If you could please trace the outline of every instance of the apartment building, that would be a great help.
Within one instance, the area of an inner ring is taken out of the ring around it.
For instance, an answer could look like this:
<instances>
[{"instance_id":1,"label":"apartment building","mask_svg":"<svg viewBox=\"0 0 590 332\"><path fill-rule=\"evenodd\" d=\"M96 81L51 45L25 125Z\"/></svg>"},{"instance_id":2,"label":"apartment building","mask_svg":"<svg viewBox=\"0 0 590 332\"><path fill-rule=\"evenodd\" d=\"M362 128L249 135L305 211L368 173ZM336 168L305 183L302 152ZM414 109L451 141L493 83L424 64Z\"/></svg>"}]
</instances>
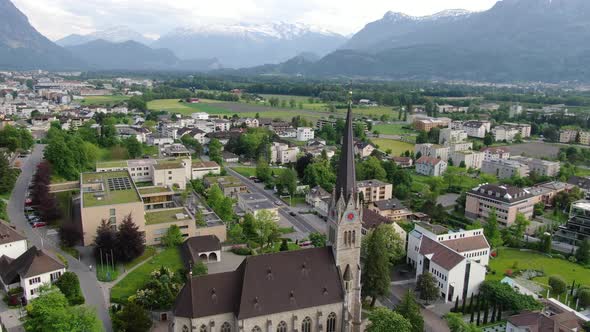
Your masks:
<instances>
[{"instance_id":1,"label":"apartment building","mask_svg":"<svg viewBox=\"0 0 590 332\"><path fill-rule=\"evenodd\" d=\"M403 204L402 202L395 198L386 200L376 201L369 205L368 209L373 211L386 218L389 220L394 221L407 220L412 216L412 211Z\"/></svg>"},{"instance_id":2,"label":"apartment building","mask_svg":"<svg viewBox=\"0 0 590 332\"><path fill-rule=\"evenodd\" d=\"M562 130L560 131L559 142L562 143L575 143L577 140L578 131L577 130L573 130L567 129L569 130Z\"/></svg>"},{"instance_id":3,"label":"apartment building","mask_svg":"<svg viewBox=\"0 0 590 332\"><path fill-rule=\"evenodd\" d=\"M408 241L407 262L416 269L416 279L424 273L430 273L435 277L441 298L446 302L451 302L471 297L479 293L479 288L485 279L486 267L489 263L490 247L483 233L483 229L453 232L442 226L419 222L417 222L413 231L408 234Z\"/></svg>"},{"instance_id":4,"label":"apartment building","mask_svg":"<svg viewBox=\"0 0 590 332\"><path fill-rule=\"evenodd\" d=\"M558 175L560 170L560 162L556 161L550 161L532 158L521 156L514 156L510 159L516 160L524 164L528 165L530 173L536 173L537 175L544 176L554 177Z\"/></svg>"},{"instance_id":5,"label":"apartment building","mask_svg":"<svg viewBox=\"0 0 590 332\"><path fill-rule=\"evenodd\" d=\"M422 156L426 156L440 159L446 162L449 158L449 153L450 147L446 146L439 145L427 143L425 144L415 144L415 153L418 154L418 153Z\"/></svg>"},{"instance_id":6,"label":"apartment building","mask_svg":"<svg viewBox=\"0 0 590 332\"><path fill-rule=\"evenodd\" d=\"M458 151L463 151L472 150L473 146L473 142L463 142L459 143L456 143L448 145L450 154L451 154Z\"/></svg>"},{"instance_id":7,"label":"apartment building","mask_svg":"<svg viewBox=\"0 0 590 332\"><path fill-rule=\"evenodd\" d=\"M314 129L309 127L298 127L297 130L296 140L301 141L308 141L314 139Z\"/></svg>"},{"instance_id":8,"label":"apartment building","mask_svg":"<svg viewBox=\"0 0 590 332\"><path fill-rule=\"evenodd\" d=\"M491 130L491 122L487 121L467 121L460 123L460 129L464 130L469 137L484 138L486 134ZM454 126L456 129L459 125L458 124Z\"/></svg>"},{"instance_id":9,"label":"apartment building","mask_svg":"<svg viewBox=\"0 0 590 332\"><path fill-rule=\"evenodd\" d=\"M525 177L529 176L529 167L525 164L519 162L515 160L499 159L492 159L483 161L481 171L484 173L496 176L500 179L510 178L514 176Z\"/></svg>"},{"instance_id":10,"label":"apartment building","mask_svg":"<svg viewBox=\"0 0 590 332\"><path fill-rule=\"evenodd\" d=\"M503 125L507 127L512 128L519 130L520 133L522 138L526 138L531 136L531 130L532 126L530 124L514 123L504 123Z\"/></svg>"},{"instance_id":11,"label":"apartment building","mask_svg":"<svg viewBox=\"0 0 590 332\"><path fill-rule=\"evenodd\" d=\"M278 206L272 202L267 198L261 194L251 193L240 193L237 195L238 199L238 207L245 213L251 214L255 217L262 211L266 211L270 213L275 221L279 220Z\"/></svg>"},{"instance_id":12,"label":"apartment building","mask_svg":"<svg viewBox=\"0 0 590 332\"><path fill-rule=\"evenodd\" d=\"M484 154L484 161L487 161L501 159L506 160L510 158L510 151L505 147L486 147L481 150Z\"/></svg>"},{"instance_id":13,"label":"apartment building","mask_svg":"<svg viewBox=\"0 0 590 332\"><path fill-rule=\"evenodd\" d=\"M366 204L370 204L376 201L388 200L392 198L392 193L393 185L379 180L373 179L374 180L357 181L357 189L359 194L362 194L363 202Z\"/></svg>"},{"instance_id":14,"label":"apartment building","mask_svg":"<svg viewBox=\"0 0 590 332\"><path fill-rule=\"evenodd\" d=\"M555 233L555 240L577 246L579 246L582 241L590 239L590 200L580 200L571 204L568 221L565 225L560 225L558 232Z\"/></svg>"},{"instance_id":15,"label":"apartment building","mask_svg":"<svg viewBox=\"0 0 590 332\"><path fill-rule=\"evenodd\" d=\"M499 223L505 226L510 226L514 223L517 213L523 213L527 219L532 218L534 205L539 199L529 192L521 188L505 185L483 184L472 190L467 193L465 211L465 217L472 219L487 219L491 211L495 210Z\"/></svg>"},{"instance_id":16,"label":"apartment building","mask_svg":"<svg viewBox=\"0 0 590 332\"><path fill-rule=\"evenodd\" d=\"M297 161L297 156L300 152L299 147L296 146L292 147L285 143L273 142L270 149L271 153L270 163L276 163L285 164L292 163Z\"/></svg>"},{"instance_id":17,"label":"apartment building","mask_svg":"<svg viewBox=\"0 0 590 332\"><path fill-rule=\"evenodd\" d=\"M238 198L238 194L248 192L247 188L238 178L231 176L212 176L204 178L205 187L209 188L214 185L217 184L223 192L225 196L234 198Z\"/></svg>"},{"instance_id":18,"label":"apartment building","mask_svg":"<svg viewBox=\"0 0 590 332\"><path fill-rule=\"evenodd\" d=\"M418 118L414 120L414 126L416 130L424 131L428 132L433 128L443 128L448 127L451 121L449 118L444 118L440 117L442 118Z\"/></svg>"},{"instance_id":19,"label":"apartment building","mask_svg":"<svg viewBox=\"0 0 590 332\"><path fill-rule=\"evenodd\" d=\"M442 176L446 170L448 165L447 162L440 159L426 156L423 156L417 160L415 164L417 173L428 176Z\"/></svg>"},{"instance_id":20,"label":"apartment building","mask_svg":"<svg viewBox=\"0 0 590 332\"><path fill-rule=\"evenodd\" d=\"M501 141L505 141L510 142L514 141L517 135L522 133L519 129L507 126L503 126L501 125L493 128L491 131L493 137L495 142Z\"/></svg>"},{"instance_id":21,"label":"apartment building","mask_svg":"<svg viewBox=\"0 0 590 332\"><path fill-rule=\"evenodd\" d=\"M439 144L443 145L447 145L464 142L467 138L467 132L461 129L460 130L456 130L449 128L445 128L440 130L439 137Z\"/></svg>"},{"instance_id":22,"label":"apartment building","mask_svg":"<svg viewBox=\"0 0 590 332\"><path fill-rule=\"evenodd\" d=\"M155 185L162 186L172 186L184 190L186 187L187 180L191 180L191 159L168 158L166 159L140 159L120 161L104 162L97 163L96 168L96 172L123 171L128 171L131 177L134 182L150 182Z\"/></svg>"},{"instance_id":23,"label":"apartment building","mask_svg":"<svg viewBox=\"0 0 590 332\"><path fill-rule=\"evenodd\" d=\"M480 169L482 165L484 158L484 154L483 152L468 150L462 151L457 151L451 154L451 158L453 165L458 166L464 164L466 168Z\"/></svg>"}]
</instances>

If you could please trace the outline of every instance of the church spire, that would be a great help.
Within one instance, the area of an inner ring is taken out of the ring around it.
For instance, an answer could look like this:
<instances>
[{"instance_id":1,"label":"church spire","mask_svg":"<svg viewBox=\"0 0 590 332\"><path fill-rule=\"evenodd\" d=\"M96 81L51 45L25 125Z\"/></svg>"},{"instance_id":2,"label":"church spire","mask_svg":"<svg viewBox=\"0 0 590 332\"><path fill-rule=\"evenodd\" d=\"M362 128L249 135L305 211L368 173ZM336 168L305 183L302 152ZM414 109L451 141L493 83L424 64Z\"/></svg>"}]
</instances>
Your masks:
<instances>
[{"instance_id":1,"label":"church spire","mask_svg":"<svg viewBox=\"0 0 590 332\"><path fill-rule=\"evenodd\" d=\"M347 204L350 198L356 191L355 163L353 134L352 103L352 89L349 92L349 103L342 144L341 154L335 188L335 199L336 203L340 198L343 194Z\"/></svg>"}]
</instances>

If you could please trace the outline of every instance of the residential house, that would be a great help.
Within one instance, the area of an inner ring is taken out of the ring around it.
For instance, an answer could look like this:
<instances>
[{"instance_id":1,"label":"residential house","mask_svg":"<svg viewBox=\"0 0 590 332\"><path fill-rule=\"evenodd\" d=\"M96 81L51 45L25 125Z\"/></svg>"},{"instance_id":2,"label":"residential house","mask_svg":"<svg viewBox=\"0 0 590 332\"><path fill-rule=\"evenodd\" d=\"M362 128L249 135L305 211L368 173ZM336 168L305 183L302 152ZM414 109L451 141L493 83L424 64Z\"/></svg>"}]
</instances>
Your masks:
<instances>
[{"instance_id":1,"label":"residential house","mask_svg":"<svg viewBox=\"0 0 590 332\"><path fill-rule=\"evenodd\" d=\"M589 319L575 310L552 298L544 301L542 311L530 312L527 311L507 317L505 332L555 331L564 332L576 332L584 330L583 326L587 323Z\"/></svg>"},{"instance_id":2,"label":"residential house","mask_svg":"<svg viewBox=\"0 0 590 332\"><path fill-rule=\"evenodd\" d=\"M319 215L323 217L327 217L329 202L331 198L331 194L319 186L315 186L317 187L311 188L305 197L305 202L309 205L313 207L319 214Z\"/></svg>"},{"instance_id":3,"label":"residential house","mask_svg":"<svg viewBox=\"0 0 590 332\"><path fill-rule=\"evenodd\" d=\"M387 200L375 201L370 205L369 205L368 209L375 212L384 217L392 221L408 220L412 216L412 211L406 207L404 205L402 202L395 198L392 198Z\"/></svg>"},{"instance_id":4,"label":"residential house","mask_svg":"<svg viewBox=\"0 0 590 332\"><path fill-rule=\"evenodd\" d=\"M6 222L0 220L0 257L5 256L11 259L15 259L23 254L27 249L27 239L22 235L15 230L10 227Z\"/></svg>"},{"instance_id":5,"label":"residential house","mask_svg":"<svg viewBox=\"0 0 590 332\"><path fill-rule=\"evenodd\" d=\"M314 139L314 129L309 127L298 127L297 130L296 140L301 141L308 141Z\"/></svg>"},{"instance_id":6,"label":"residential house","mask_svg":"<svg viewBox=\"0 0 590 332\"><path fill-rule=\"evenodd\" d=\"M514 177L525 177L529 176L529 167L526 165L515 160L501 159L492 159L483 161L481 171L484 173L493 175L500 179L504 179Z\"/></svg>"},{"instance_id":7,"label":"residential house","mask_svg":"<svg viewBox=\"0 0 590 332\"><path fill-rule=\"evenodd\" d=\"M221 243L218 237L214 235L206 235L204 236L196 236L186 239L183 243L181 249L182 256L185 263L185 267L188 269L192 269L198 262L207 263L221 262L221 250L222 248Z\"/></svg>"},{"instance_id":8,"label":"residential house","mask_svg":"<svg viewBox=\"0 0 590 332\"><path fill-rule=\"evenodd\" d=\"M449 159L449 147L435 144L426 143L424 144L415 144L415 151L416 155L425 156L436 158L446 161Z\"/></svg>"},{"instance_id":9,"label":"residential house","mask_svg":"<svg viewBox=\"0 0 590 332\"><path fill-rule=\"evenodd\" d=\"M239 156L235 154L228 151L222 151L221 156L224 163L238 163L239 161Z\"/></svg>"},{"instance_id":10,"label":"residential house","mask_svg":"<svg viewBox=\"0 0 590 332\"><path fill-rule=\"evenodd\" d=\"M355 154L361 158L365 158L371 155L375 149L375 148L371 143L359 141L355 143Z\"/></svg>"},{"instance_id":11,"label":"residential house","mask_svg":"<svg viewBox=\"0 0 590 332\"><path fill-rule=\"evenodd\" d=\"M426 156L422 156L422 157L418 159L415 163L416 167L416 172L423 175L430 176L442 176L447 168L447 162L440 159Z\"/></svg>"},{"instance_id":12,"label":"residential house","mask_svg":"<svg viewBox=\"0 0 590 332\"><path fill-rule=\"evenodd\" d=\"M400 157L394 156L393 158L392 156L392 161L398 166L402 168L406 168L414 166L413 165L413 159L410 157Z\"/></svg>"},{"instance_id":13,"label":"residential house","mask_svg":"<svg viewBox=\"0 0 590 332\"><path fill-rule=\"evenodd\" d=\"M510 152L508 148L506 147L486 147L481 150L484 154L484 161L487 161L501 159L506 160L510 158Z\"/></svg>"},{"instance_id":14,"label":"residential house","mask_svg":"<svg viewBox=\"0 0 590 332\"><path fill-rule=\"evenodd\" d=\"M360 197L361 194L361 201L365 204L370 204L376 201L388 200L392 198L392 193L393 185L379 180L374 179L372 180L357 181L356 185Z\"/></svg>"}]
</instances>

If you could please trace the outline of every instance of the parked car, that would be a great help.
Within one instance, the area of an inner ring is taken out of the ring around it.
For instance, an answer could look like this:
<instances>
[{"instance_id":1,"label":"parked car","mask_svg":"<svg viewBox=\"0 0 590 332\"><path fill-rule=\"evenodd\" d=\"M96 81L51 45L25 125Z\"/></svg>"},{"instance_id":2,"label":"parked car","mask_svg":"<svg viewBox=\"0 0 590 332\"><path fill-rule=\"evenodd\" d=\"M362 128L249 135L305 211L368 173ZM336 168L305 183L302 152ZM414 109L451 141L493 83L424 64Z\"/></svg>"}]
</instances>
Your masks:
<instances>
[{"instance_id":1,"label":"parked car","mask_svg":"<svg viewBox=\"0 0 590 332\"><path fill-rule=\"evenodd\" d=\"M275 201L275 204L278 206L282 206L283 204L280 200L276 200L278 201Z\"/></svg>"},{"instance_id":2,"label":"parked car","mask_svg":"<svg viewBox=\"0 0 590 332\"><path fill-rule=\"evenodd\" d=\"M25 205L28 206L32 205L32 199L30 198L26 198L25 201Z\"/></svg>"},{"instance_id":3,"label":"parked car","mask_svg":"<svg viewBox=\"0 0 590 332\"><path fill-rule=\"evenodd\" d=\"M36 222L31 226L34 228L38 228L45 227L46 225L46 223L44 222Z\"/></svg>"},{"instance_id":4,"label":"parked car","mask_svg":"<svg viewBox=\"0 0 590 332\"><path fill-rule=\"evenodd\" d=\"M288 213L292 216L295 216L298 215L294 212L292 211Z\"/></svg>"},{"instance_id":5,"label":"parked car","mask_svg":"<svg viewBox=\"0 0 590 332\"><path fill-rule=\"evenodd\" d=\"M35 211L33 207L29 206L26 206L24 209L25 214L34 212Z\"/></svg>"}]
</instances>

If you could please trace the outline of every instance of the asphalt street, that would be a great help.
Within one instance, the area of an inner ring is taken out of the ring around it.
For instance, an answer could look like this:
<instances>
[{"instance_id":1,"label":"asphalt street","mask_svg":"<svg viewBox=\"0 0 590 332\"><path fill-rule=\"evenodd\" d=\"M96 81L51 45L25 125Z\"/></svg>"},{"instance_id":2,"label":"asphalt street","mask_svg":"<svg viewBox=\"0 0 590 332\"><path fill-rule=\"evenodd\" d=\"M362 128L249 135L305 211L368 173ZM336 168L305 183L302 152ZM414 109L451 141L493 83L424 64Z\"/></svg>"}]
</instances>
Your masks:
<instances>
[{"instance_id":1,"label":"asphalt street","mask_svg":"<svg viewBox=\"0 0 590 332\"><path fill-rule=\"evenodd\" d=\"M80 280L80 284L85 297L87 306L95 308L107 332L113 331L107 306L100 283L97 280L95 272L89 270L89 264L93 264L92 261L80 262L59 249L56 243L47 236L47 230L42 229L40 230L32 229L25 218L23 210L26 193L37 165L42 161L44 145L37 144L34 148L30 156L24 160L21 173L15 184L7 209L8 215L12 224L28 238L29 246L35 246L50 251L59 253L67 258L69 266L68 270L77 274ZM90 256L86 259L92 259Z\"/></svg>"}]
</instances>

